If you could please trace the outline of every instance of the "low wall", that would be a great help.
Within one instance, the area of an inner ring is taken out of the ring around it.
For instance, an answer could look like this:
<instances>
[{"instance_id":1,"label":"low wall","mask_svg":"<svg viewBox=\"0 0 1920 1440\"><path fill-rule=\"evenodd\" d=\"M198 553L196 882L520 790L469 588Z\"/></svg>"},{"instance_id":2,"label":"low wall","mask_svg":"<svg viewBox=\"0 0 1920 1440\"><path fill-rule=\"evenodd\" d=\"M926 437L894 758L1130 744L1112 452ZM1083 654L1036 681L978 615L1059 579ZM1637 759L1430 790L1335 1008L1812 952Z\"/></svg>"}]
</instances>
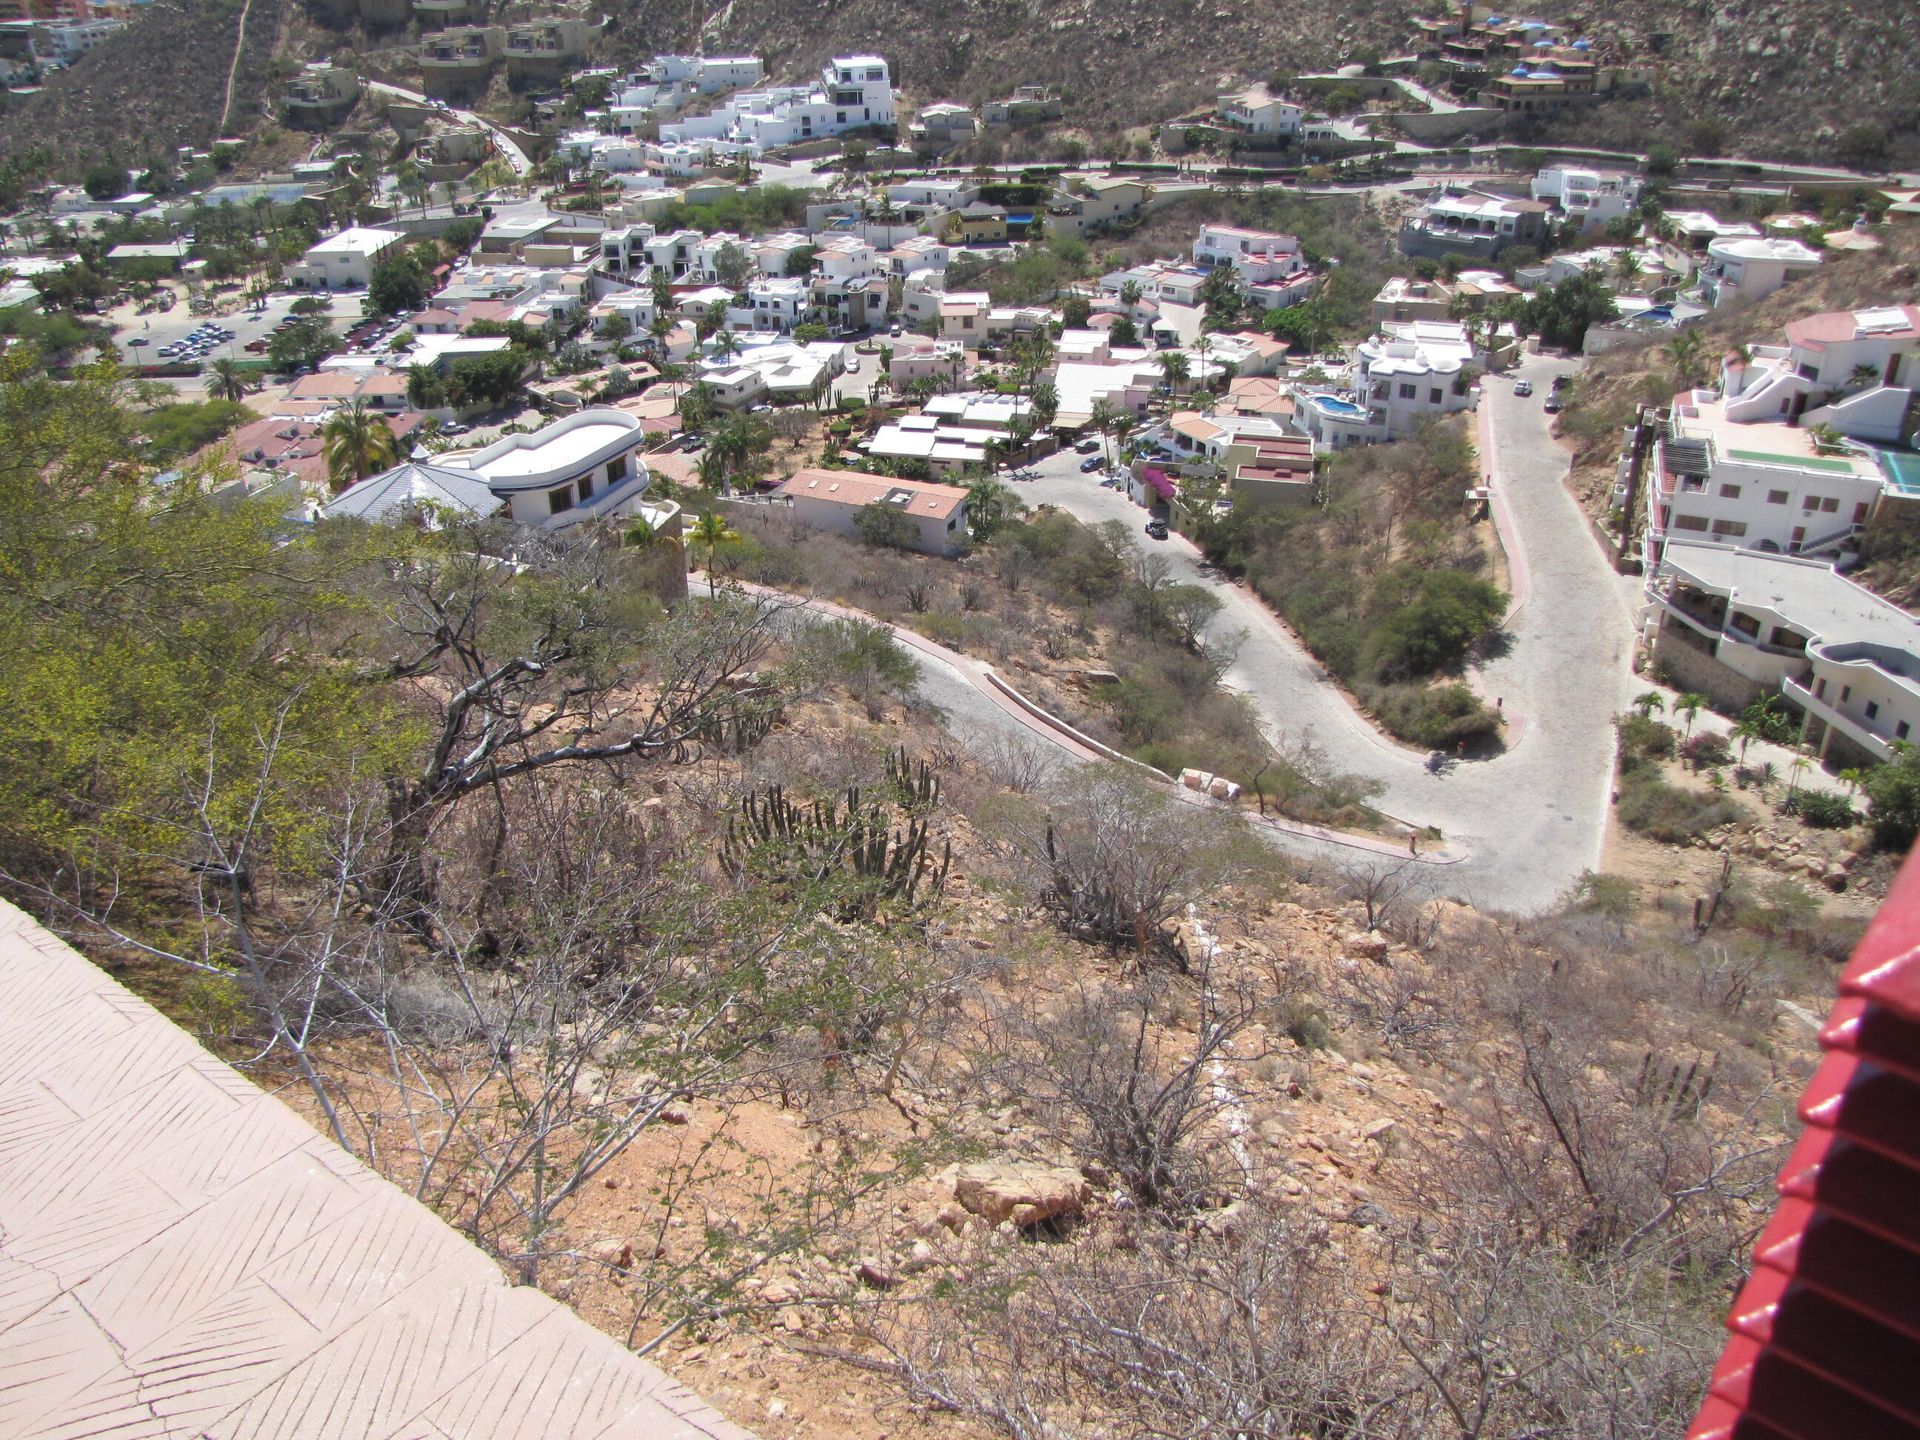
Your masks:
<instances>
[{"instance_id":1,"label":"low wall","mask_svg":"<svg viewBox=\"0 0 1920 1440\"><path fill-rule=\"evenodd\" d=\"M1670 671L1679 690L1705 694L1716 709L1737 714L1769 692L1758 683L1740 674L1685 640L1677 638L1663 616L1663 622L1656 633L1653 654L1655 661Z\"/></svg>"}]
</instances>

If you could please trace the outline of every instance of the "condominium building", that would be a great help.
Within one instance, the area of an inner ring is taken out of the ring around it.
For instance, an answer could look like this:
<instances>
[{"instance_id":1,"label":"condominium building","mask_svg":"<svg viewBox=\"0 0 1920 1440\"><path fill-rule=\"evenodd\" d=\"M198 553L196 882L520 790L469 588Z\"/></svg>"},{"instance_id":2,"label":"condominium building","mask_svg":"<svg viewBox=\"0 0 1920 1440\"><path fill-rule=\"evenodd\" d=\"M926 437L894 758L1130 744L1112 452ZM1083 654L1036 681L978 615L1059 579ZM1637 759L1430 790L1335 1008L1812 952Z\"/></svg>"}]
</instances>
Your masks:
<instances>
[{"instance_id":1,"label":"condominium building","mask_svg":"<svg viewBox=\"0 0 1920 1440\"><path fill-rule=\"evenodd\" d=\"M758 155L766 150L868 128L891 129L897 117L887 61L875 55L856 55L831 59L822 69L819 80L808 86L790 86L738 93L710 114L660 126L662 144L708 144L719 152Z\"/></svg>"},{"instance_id":2,"label":"condominium building","mask_svg":"<svg viewBox=\"0 0 1920 1440\"><path fill-rule=\"evenodd\" d=\"M1357 347L1351 393L1343 394L1327 389L1299 389L1292 424L1324 450L1402 439L1422 420L1474 407L1478 393L1465 379L1475 353L1462 325L1436 321L1383 324L1380 333Z\"/></svg>"},{"instance_id":3,"label":"condominium building","mask_svg":"<svg viewBox=\"0 0 1920 1440\"><path fill-rule=\"evenodd\" d=\"M1460 255L1488 260L1512 245L1538 246L1545 237L1548 205L1536 200L1523 200L1456 186L1447 186L1413 213L1400 229L1399 250L1410 257Z\"/></svg>"}]
</instances>

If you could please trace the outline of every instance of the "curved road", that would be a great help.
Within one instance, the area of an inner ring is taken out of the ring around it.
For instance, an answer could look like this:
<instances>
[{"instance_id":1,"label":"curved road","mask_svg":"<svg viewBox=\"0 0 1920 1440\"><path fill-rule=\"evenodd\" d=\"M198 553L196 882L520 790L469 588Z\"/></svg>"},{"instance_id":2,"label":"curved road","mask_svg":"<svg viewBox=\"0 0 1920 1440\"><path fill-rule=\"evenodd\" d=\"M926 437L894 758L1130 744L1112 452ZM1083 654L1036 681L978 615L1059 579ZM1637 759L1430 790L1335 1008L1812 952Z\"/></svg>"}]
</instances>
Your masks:
<instances>
[{"instance_id":1,"label":"curved road","mask_svg":"<svg viewBox=\"0 0 1920 1440\"><path fill-rule=\"evenodd\" d=\"M532 162L522 147L503 131L500 127L471 111L450 108L445 112L463 123L476 126L488 132L499 152L517 177L525 177L532 170ZM431 107L437 103L422 94L382 82L368 81L365 87L368 91L382 93L404 101Z\"/></svg>"},{"instance_id":2,"label":"curved road","mask_svg":"<svg viewBox=\"0 0 1920 1440\"><path fill-rule=\"evenodd\" d=\"M1289 739L1305 734L1338 767L1383 781L1382 809L1402 819L1437 826L1466 859L1444 872L1444 891L1479 906L1525 912L1547 908L1600 859L1612 773L1612 720L1630 698L1632 636L1627 583L1606 563L1566 485L1567 454L1550 439L1541 405L1553 375L1572 368L1569 362L1530 357L1509 377L1489 377L1486 416L1501 535L1516 577L1517 608L1508 621L1511 647L1467 677L1489 700L1498 696L1509 719L1509 749L1495 760L1457 764L1439 776L1425 769L1425 755L1392 742L1358 714L1322 668L1252 592L1202 571L1199 552L1180 536L1156 543L1141 536L1142 510L1078 472L1078 455L1057 455L1035 466L1043 478L1014 487L1025 501L1057 504L1084 520L1124 519L1140 544L1166 554L1177 580L1206 585L1225 602L1212 632L1222 639L1242 630L1246 636L1226 683L1247 693L1272 734ZM1525 399L1511 395L1512 378L1532 379L1536 394Z\"/></svg>"}]
</instances>

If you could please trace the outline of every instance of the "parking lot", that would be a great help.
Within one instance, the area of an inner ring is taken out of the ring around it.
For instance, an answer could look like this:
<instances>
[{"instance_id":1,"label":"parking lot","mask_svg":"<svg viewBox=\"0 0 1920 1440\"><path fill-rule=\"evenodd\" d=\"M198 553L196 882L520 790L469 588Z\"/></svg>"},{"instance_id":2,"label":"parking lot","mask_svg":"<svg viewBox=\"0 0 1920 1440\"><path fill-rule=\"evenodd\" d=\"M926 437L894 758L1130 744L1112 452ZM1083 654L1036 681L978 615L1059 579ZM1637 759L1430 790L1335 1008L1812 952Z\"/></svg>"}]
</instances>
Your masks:
<instances>
[{"instance_id":1,"label":"parking lot","mask_svg":"<svg viewBox=\"0 0 1920 1440\"><path fill-rule=\"evenodd\" d=\"M252 361L261 357L245 348L248 343L271 338L275 327L288 316L299 294L282 292L269 296L263 312L244 308L211 316L191 314L183 290L176 289L176 304L167 311L142 315L131 302L114 308L103 317L115 328L117 342L130 363L141 366L168 364L157 354L162 347L184 341L190 333L210 323L232 332L233 337L207 352L198 363L205 364L218 357ZM361 320L362 294L351 293L329 297L325 317L338 333ZM129 344L137 338L147 342L142 345Z\"/></svg>"}]
</instances>

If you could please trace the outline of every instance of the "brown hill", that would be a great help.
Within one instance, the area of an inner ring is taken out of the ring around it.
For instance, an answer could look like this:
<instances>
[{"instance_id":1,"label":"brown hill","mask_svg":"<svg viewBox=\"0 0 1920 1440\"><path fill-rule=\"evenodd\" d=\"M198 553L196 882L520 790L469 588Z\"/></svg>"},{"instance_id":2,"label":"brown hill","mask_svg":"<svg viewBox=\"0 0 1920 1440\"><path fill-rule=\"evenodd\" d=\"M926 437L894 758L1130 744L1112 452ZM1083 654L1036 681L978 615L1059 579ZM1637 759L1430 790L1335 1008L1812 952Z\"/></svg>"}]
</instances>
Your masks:
<instances>
[{"instance_id":1,"label":"brown hill","mask_svg":"<svg viewBox=\"0 0 1920 1440\"><path fill-rule=\"evenodd\" d=\"M616 62L671 48L762 52L776 75L802 75L833 51L874 48L889 56L911 100L984 101L1025 83L1050 84L1065 97L1067 119L1105 145L1128 125L1165 119L1206 98L1220 83L1334 65L1366 46L1388 55L1405 48L1408 17L1436 6L1403 0L1269 8L1232 0L942 0L907 11L894 0L796 4L793 0L734 0L717 8L697 0L641 0L609 7L604 57ZM1899 7L1854 5L1844 0L1626 0L1590 20L1594 33L1655 55L1660 81L1656 96L1524 130L1520 137L1641 146L1658 139L1692 149L1806 160L1832 159L1838 149L1858 160L1920 163L1920 76L1909 63L1912 43ZM214 138L241 6L239 0L159 0L107 45L0 118L0 156L43 143L66 172L109 149L139 155ZM231 129L251 130L261 120L275 46L282 66L336 48L344 37L287 21L295 0L253 0ZM400 60L372 52L406 42L405 34L365 37L370 61ZM1579 23L1585 6L1558 16Z\"/></svg>"}]
</instances>

